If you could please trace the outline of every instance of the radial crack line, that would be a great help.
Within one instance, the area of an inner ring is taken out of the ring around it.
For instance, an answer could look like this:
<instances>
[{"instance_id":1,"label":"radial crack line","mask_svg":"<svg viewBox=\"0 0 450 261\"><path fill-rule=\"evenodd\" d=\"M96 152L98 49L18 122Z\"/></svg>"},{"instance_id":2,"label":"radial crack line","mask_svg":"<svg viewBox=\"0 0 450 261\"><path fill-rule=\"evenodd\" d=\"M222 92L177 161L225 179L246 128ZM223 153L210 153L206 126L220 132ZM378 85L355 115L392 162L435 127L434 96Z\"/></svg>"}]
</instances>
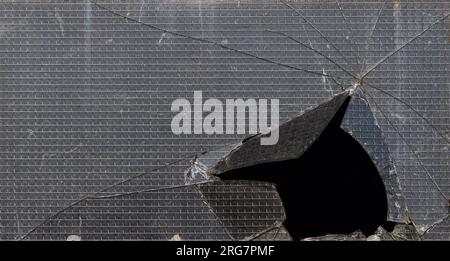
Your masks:
<instances>
[{"instance_id":1,"label":"radial crack line","mask_svg":"<svg viewBox=\"0 0 450 261\"><path fill-rule=\"evenodd\" d=\"M209 202L202 191L198 185L195 185L195 187L197 191L201 196L203 200L203 202L211 212L216 219L217 222L222 225L223 229L228 236L233 240L235 239L228 230L222 220L217 214L214 209Z\"/></svg>"},{"instance_id":2,"label":"radial crack line","mask_svg":"<svg viewBox=\"0 0 450 261\"><path fill-rule=\"evenodd\" d=\"M107 199L119 197L129 195L151 192L168 190L182 188L197 185L199 185L217 182L214 180L206 180L204 181L187 184L183 184L171 186L162 187L150 189L141 190L128 192L114 194L110 195L98 196L92 196L85 199Z\"/></svg>"},{"instance_id":3,"label":"radial crack line","mask_svg":"<svg viewBox=\"0 0 450 261\"><path fill-rule=\"evenodd\" d=\"M248 237L244 238L244 241L253 241L259 237L263 235L276 229L281 229L282 224L284 221L283 222L275 221L275 222L265 229L255 234ZM277 236L278 234L278 230L276 234Z\"/></svg>"},{"instance_id":4,"label":"radial crack line","mask_svg":"<svg viewBox=\"0 0 450 261\"><path fill-rule=\"evenodd\" d=\"M282 227L282 225L280 225L277 230L276 233L275 233L273 238L272 239L272 240L276 240L280 231Z\"/></svg>"},{"instance_id":5,"label":"radial crack line","mask_svg":"<svg viewBox=\"0 0 450 261\"><path fill-rule=\"evenodd\" d=\"M378 24L381 17L382 12L387 2L387 1L388 0L384 1L379 11L375 22L371 30L370 31L369 37L366 39L365 48L365 54L363 57L363 62L360 70L360 74L362 74L364 69L365 69L368 53L368 47L369 43L373 36L373 34Z\"/></svg>"},{"instance_id":6,"label":"radial crack line","mask_svg":"<svg viewBox=\"0 0 450 261\"><path fill-rule=\"evenodd\" d=\"M98 191L91 193L86 194L77 200L62 208L43 220L43 221L34 227L29 231L25 234L19 238L19 240L23 240L24 239L31 234L38 228L61 213L74 206L85 200L87 200L91 198L100 193L107 191L107 190L118 186L127 182L149 174L148 172L145 172L138 175L136 175L124 180L122 180L112 185L105 187L102 189ZM190 158L184 158L173 161L166 164L162 166L157 167L149 171L153 172L167 167L186 160L191 158L193 157L188 157Z\"/></svg>"},{"instance_id":7,"label":"radial crack line","mask_svg":"<svg viewBox=\"0 0 450 261\"><path fill-rule=\"evenodd\" d=\"M293 11L299 16L311 27L317 32L319 33L321 37L327 41L339 54L344 60L347 63L345 64L350 64L350 63L343 54L325 35L311 22L299 11L291 5L287 3L283 0L279 0L280 2L289 8Z\"/></svg>"},{"instance_id":8,"label":"radial crack line","mask_svg":"<svg viewBox=\"0 0 450 261\"><path fill-rule=\"evenodd\" d=\"M100 196L95 196L100 193L101 193L125 183L147 175L155 171L160 170L173 165L180 162L194 158L198 156L210 152L208 151L202 151L202 152L190 155L187 157L183 158L167 163L162 166L157 167L149 171L150 172L145 172L120 181L112 185L105 187L98 191L91 193L86 194L77 200L73 202L61 209L46 218L40 223L24 235L19 238L20 241L24 239L31 234L38 228L61 213L74 206L85 200L93 199L98 198L106 198L109 196L113 197L118 196L129 194L139 193L139 191L135 191L127 193L120 193L112 195ZM196 183L186 184L179 186L190 185L195 185ZM163 189L170 189L170 187L164 187ZM225 145L222 147L226 147L228 145ZM230 143L230 145L234 143Z\"/></svg>"},{"instance_id":9,"label":"radial crack line","mask_svg":"<svg viewBox=\"0 0 450 261\"><path fill-rule=\"evenodd\" d=\"M99 4L92 0L87 0L94 5L101 9L110 13L116 16L121 17L129 21L166 33L184 38L189 39L196 41L213 45L218 47L254 58L259 60L286 68L290 69L304 72L316 75L321 76L332 78L340 78L340 77L327 74L306 69L275 61L268 58L265 58L249 52L231 47L226 45L203 38L199 37L191 36L178 32L165 29L159 27L148 23L142 22L138 20L119 13L104 6Z\"/></svg>"},{"instance_id":10,"label":"radial crack line","mask_svg":"<svg viewBox=\"0 0 450 261\"><path fill-rule=\"evenodd\" d=\"M420 166L437 189L440 194L445 200L447 202L448 202L448 198L447 196L442 190L434 178L425 167L422 162L422 160L418 157L417 153L406 140L402 134L401 133L389 119L381 108L381 106L376 103L374 97L368 92L370 91L366 91L366 94L370 97L371 97L374 104L379 110L382 115L399 136L402 140L403 142L413 154Z\"/></svg>"},{"instance_id":11,"label":"radial crack line","mask_svg":"<svg viewBox=\"0 0 450 261\"><path fill-rule=\"evenodd\" d=\"M419 236L422 240L424 236L432 229L441 223L447 220L450 216L450 214L447 214L446 216L440 219L435 222L424 231L422 235Z\"/></svg>"},{"instance_id":12,"label":"radial crack line","mask_svg":"<svg viewBox=\"0 0 450 261\"><path fill-rule=\"evenodd\" d=\"M409 104L401 99L386 91L379 88L373 86L367 83L365 83L365 86L377 90L402 103L403 104L415 113L429 125L433 130L439 136L449 144L450 144L450 140L445 137L430 121L415 109Z\"/></svg>"},{"instance_id":13,"label":"radial crack line","mask_svg":"<svg viewBox=\"0 0 450 261\"><path fill-rule=\"evenodd\" d=\"M361 77L361 79L364 79L365 77L388 59L404 48L417 39L432 28L435 25L446 19L446 18L450 16L450 13L449 13L438 19L431 24L429 26L413 37L406 42L395 50L394 50L382 58L376 63L369 68Z\"/></svg>"},{"instance_id":14,"label":"radial crack line","mask_svg":"<svg viewBox=\"0 0 450 261\"><path fill-rule=\"evenodd\" d=\"M47 222L51 220L60 214L69 209L75 206L81 202L86 200L105 199L109 199L118 197L123 196L149 192L162 191L174 189L195 186L197 189L199 184L200 185L208 183L213 183L217 181L209 180L211 181L206 181L188 184L184 184L175 186L170 186L158 188L143 190L129 192L123 193L119 193L111 195L101 196L94 196L95 194L92 196L84 197L83 199L71 204L53 215L44 221ZM22 240L33 232L39 227L43 225L45 223L42 223L34 228L33 231L31 231L19 240ZM214 214L218 222L220 222L219 218ZM209 209L213 212L212 208L208 206ZM231 234L230 236L228 232L227 233L232 239Z\"/></svg>"},{"instance_id":15,"label":"radial crack line","mask_svg":"<svg viewBox=\"0 0 450 261\"><path fill-rule=\"evenodd\" d=\"M351 25L348 21L347 18L344 13L339 0L336 0L336 3L340 11L340 13L342 17L344 20L344 22L347 26L349 31L352 36L354 35L353 28L352 30ZM361 64L359 57L359 53L360 53L358 48L356 48L357 55L355 56L358 64ZM353 42L355 41L351 41L351 44L352 42L355 47L357 45Z\"/></svg>"},{"instance_id":16,"label":"radial crack line","mask_svg":"<svg viewBox=\"0 0 450 261\"><path fill-rule=\"evenodd\" d=\"M291 36L285 33L277 31L274 31L269 29L265 29L265 31L266 31L283 36L295 42L308 49L313 51L329 61L333 64L337 66L338 68L342 70L350 76L354 78L354 79L358 79L357 78L354 74L350 72L341 65L328 56L316 49L311 47L306 44L303 43Z\"/></svg>"}]
</instances>

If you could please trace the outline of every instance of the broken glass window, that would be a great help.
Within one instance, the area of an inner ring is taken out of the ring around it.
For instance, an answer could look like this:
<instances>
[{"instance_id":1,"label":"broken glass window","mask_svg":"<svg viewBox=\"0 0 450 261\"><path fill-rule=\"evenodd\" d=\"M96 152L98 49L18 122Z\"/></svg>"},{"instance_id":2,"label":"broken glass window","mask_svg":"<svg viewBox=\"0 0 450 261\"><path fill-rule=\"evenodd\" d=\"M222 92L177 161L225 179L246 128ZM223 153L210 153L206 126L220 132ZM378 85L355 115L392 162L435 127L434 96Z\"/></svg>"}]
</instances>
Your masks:
<instances>
[{"instance_id":1,"label":"broken glass window","mask_svg":"<svg viewBox=\"0 0 450 261\"><path fill-rule=\"evenodd\" d=\"M222 173L260 164L291 160L301 157L319 138L342 106L347 104L339 127L360 143L372 160L384 185L387 203L386 220L405 227L420 239L449 239L449 153L450 99L448 63L449 1L374 1L370 2L293 0L235 1L207 0L84 0L68 1L50 0L30 3L24 0L4 0L0 5L0 77L1 159L0 238L8 240L46 239L71 240L106 239L192 240L199 239L230 240L290 240L290 233L284 225L286 215L283 203L273 183L253 180L221 180ZM191 97L194 91L202 91L204 97L221 99L234 98L280 99L280 127L271 130L280 132L279 144L263 147L259 142L264 135L226 134L175 135L169 126L173 113L169 106L174 99ZM348 166L356 163L349 156L341 165ZM378 229L374 235L382 239L385 231ZM320 191L322 184L311 184Z\"/></svg>"}]
</instances>

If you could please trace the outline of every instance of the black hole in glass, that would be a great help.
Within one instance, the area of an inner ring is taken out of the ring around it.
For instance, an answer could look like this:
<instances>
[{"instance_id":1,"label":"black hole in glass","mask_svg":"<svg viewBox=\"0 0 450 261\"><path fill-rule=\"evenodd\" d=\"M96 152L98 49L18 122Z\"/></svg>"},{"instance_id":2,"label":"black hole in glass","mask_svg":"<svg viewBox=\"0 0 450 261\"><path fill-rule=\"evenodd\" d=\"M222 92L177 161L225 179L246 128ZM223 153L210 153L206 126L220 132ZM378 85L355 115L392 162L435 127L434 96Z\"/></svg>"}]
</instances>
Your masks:
<instances>
[{"instance_id":1,"label":"black hole in glass","mask_svg":"<svg viewBox=\"0 0 450 261\"><path fill-rule=\"evenodd\" d=\"M286 214L284 225L294 240L328 234L347 234L359 229L366 235L372 234L376 229L386 221L387 211L387 199L384 185L374 164L360 144L350 135L339 127L349 101L348 99L326 129L309 149L298 159L256 165L223 173L219 177L225 180L233 179L266 181L275 183L284 206Z\"/></svg>"}]
</instances>

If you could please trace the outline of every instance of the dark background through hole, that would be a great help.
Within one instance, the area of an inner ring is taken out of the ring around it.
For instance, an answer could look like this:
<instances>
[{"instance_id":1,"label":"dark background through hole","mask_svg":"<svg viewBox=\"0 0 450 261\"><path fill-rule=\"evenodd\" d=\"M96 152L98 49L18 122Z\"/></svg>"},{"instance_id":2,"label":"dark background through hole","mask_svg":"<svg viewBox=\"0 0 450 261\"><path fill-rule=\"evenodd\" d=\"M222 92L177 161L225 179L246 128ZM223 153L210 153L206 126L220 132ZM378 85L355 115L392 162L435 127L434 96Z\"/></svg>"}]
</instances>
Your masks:
<instances>
[{"instance_id":1,"label":"dark background through hole","mask_svg":"<svg viewBox=\"0 0 450 261\"><path fill-rule=\"evenodd\" d=\"M387 213L387 202L385 188L374 164L360 144L347 133L339 127L349 101L348 99L326 129L309 149L298 159L262 164L230 171L218 176L225 180L233 179L266 181L276 183L278 191L283 203L286 213L286 218L284 225L295 241L302 238L329 234L347 234L359 229L366 235L372 234L378 226L385 222Z\"/></svg>"}]
</instances>

